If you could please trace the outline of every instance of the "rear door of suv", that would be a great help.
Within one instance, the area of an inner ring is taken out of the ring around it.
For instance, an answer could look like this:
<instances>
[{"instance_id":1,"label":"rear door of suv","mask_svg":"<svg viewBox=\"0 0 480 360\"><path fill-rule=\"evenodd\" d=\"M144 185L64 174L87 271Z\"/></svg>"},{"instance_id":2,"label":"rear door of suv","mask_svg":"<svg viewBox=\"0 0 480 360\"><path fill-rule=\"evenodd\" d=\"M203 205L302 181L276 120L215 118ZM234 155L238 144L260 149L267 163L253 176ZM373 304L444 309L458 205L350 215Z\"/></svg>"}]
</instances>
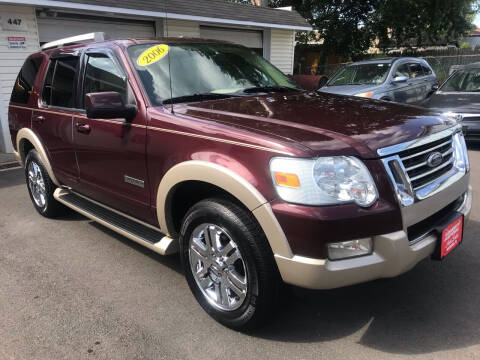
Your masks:
<instances>
[{"instance_id":1,"label":"rear door of suv","mask_svg":"<svg viewBox=\"0 0 480 360\"><path fill-rule=\"evenodd\" d=\"M33 111L32 120L32 128L46 148L50 157L52 167L59 181L67 185L75 184L78 180L78 170L72 138L73 115L81 111L76 104L76 85L80 57L78 52L59 52L51 56L44 80L38 107Z\"/></svg>"}]
</instances>

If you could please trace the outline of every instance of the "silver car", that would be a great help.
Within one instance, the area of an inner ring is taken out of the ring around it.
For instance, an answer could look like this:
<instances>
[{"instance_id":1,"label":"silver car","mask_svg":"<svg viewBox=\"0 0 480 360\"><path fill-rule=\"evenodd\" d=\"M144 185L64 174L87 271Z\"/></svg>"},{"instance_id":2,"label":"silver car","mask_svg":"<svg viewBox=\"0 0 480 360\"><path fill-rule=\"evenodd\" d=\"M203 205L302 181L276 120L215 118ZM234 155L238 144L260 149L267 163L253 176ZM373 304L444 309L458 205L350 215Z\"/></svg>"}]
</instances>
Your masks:
<instances>
[{"instance_id":1,"label":"silver car","mask_svg":"<svg viewBox=\"0 0 480 360\"><path fill-rule=\"evenodd\" d=\"M334 75L319 91L323 92L364 97L402 103L415 104L421 102L434 92L438 87L438 83L435 75L432 69L425 60L418 58L410 58L405 57L399 58L378 59L353 63L342 68L334 74Z\"/></svg>"}]
</instances>

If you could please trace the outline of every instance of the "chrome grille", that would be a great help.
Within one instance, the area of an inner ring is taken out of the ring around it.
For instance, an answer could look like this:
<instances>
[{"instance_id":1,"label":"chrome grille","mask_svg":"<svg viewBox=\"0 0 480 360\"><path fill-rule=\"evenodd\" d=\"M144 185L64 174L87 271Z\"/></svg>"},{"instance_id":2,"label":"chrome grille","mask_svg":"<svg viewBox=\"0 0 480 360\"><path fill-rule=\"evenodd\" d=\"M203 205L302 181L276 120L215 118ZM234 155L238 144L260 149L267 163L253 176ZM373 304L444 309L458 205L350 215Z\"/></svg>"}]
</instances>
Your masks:
<instances>
[{"instance_id":1,"label":"chrome grille","mask_svg":"<svg viewBox=\"0 0 480 360\"><path fill-rule=\"evenodd\" d=\"M448 172L453 166L454 158L453 156L454 152L452 135L446 137L425 145L398 153L399 157L402 162L409 180L414 191L434 181L439 177ZM437 152L442 154L442 160L434 166L429 165L427 161L429 156Z\"/></svg>"},{"instance_id":2,"label":"chrome grille","mask_svg":"<svg viewBox=\"0 0 480 360\"><path fill-rule=\"evenodd\" d=\"M460 179L468 170L468 157L460 124L422 138L384 148L377 150L394 187L398 199L401 205L408 206L415 202L420 201L441 191Z\"/></svg>"}]
</instances>

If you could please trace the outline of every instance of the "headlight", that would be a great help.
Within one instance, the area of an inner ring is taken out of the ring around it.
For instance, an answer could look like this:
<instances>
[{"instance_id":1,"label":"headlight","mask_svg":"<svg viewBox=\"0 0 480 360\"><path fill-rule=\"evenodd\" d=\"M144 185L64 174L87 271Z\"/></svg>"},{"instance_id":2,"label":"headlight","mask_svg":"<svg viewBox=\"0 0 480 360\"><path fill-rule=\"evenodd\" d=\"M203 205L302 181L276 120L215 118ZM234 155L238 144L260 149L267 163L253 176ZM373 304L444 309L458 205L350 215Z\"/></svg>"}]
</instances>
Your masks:
<instances>
[{"instance_id":1,"label":"headlight","mask_svg":"<svg viewBox=\"0 0 480 360\"><path fill-rule=\"evenodd\" d=\"M364 208L373 205L378 198L378 193L374 182L368 170L361 160L354 157L336 156L334 157L322 157L317 159L273 158L270 163L270 169L275 187L278 194L284 201L306 205L328 205L354 202Z\"/></svg>"},{"instance_id":2,"label":"headlight","mask_svg":"<svg viewBox=\"0 0 480 360\"><path fill-rule=\"evenodd\" d=\"M470 168L468 153L465 140L462 132L458 132L453 135L453 139L455 156L455 160L454 165L457 169L461 171L468 172Z\"/></svg>"},{"instance_id":3,"label":"headlight","mask_svg":"<svg viewBox=\"0 0 480 360\"><path fill-rule=\"evenodd\" d=\"M367 98L371 98L374 92L372 91L368 91L370 92L366 92L355 94L354 96Z\"/></svg>"}]
</instances>

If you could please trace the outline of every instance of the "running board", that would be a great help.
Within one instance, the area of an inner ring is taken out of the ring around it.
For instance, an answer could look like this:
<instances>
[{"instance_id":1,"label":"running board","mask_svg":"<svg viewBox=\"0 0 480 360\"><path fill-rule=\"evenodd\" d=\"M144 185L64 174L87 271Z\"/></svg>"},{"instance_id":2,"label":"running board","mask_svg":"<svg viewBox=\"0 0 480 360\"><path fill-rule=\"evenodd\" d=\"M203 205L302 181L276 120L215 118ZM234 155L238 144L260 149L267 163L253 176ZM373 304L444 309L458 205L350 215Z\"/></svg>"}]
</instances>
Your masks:
<instances>
[{"instance_id":1,"label":"running board","mask_svg":"<svg viewBox=\"0 0 480 360\"><path fill-rule=\"evenodd\" d=\"M163 234L156 228L148 224L139 221L129 216L83 196L63 188L57 188L54 193L54 198L66 206L118 233L162 255L169 255L178 252L178 241L175 240Z\"/></svg>"}]
</instances>

